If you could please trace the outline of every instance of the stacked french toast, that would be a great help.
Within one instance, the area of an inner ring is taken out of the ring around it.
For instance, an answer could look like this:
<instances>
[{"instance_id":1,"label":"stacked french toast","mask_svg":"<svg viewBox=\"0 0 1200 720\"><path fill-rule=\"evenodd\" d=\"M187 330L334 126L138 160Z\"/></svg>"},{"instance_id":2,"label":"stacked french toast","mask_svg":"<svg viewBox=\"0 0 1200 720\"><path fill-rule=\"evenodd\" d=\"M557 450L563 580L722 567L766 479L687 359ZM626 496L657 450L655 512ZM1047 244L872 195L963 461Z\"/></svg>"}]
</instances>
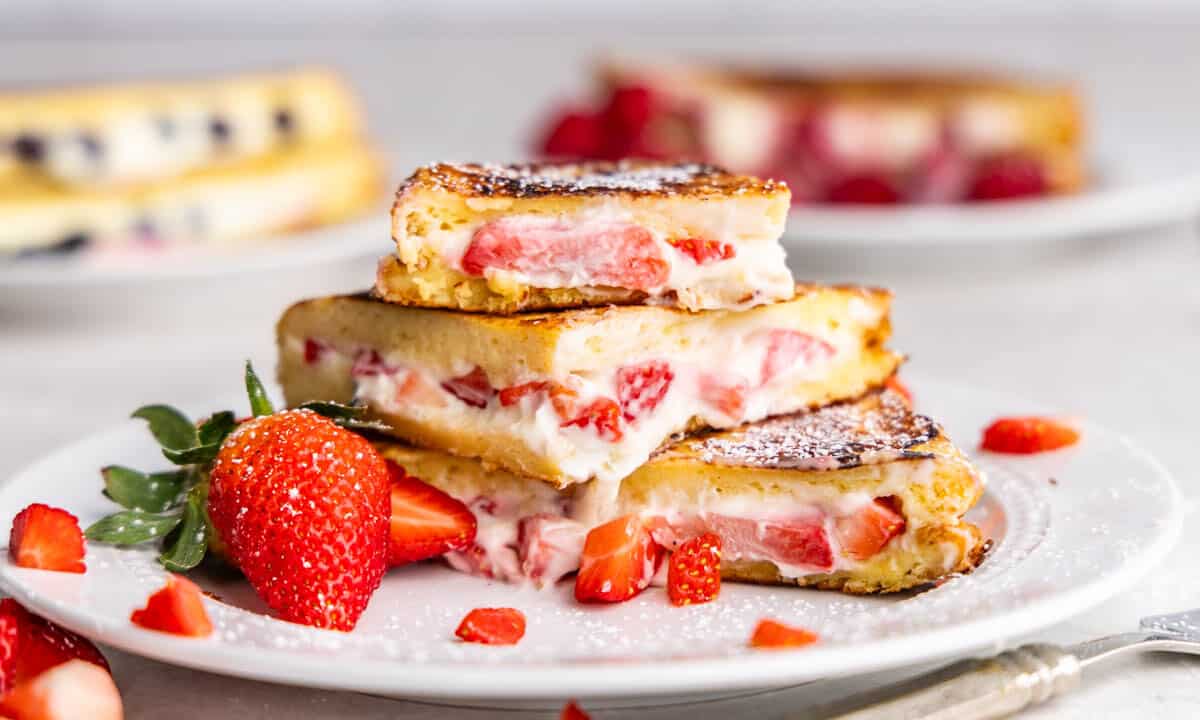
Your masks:
<instances>
[{"instance_id":1,"label":"stacked french toast","mask_svg":"<svg viewBox=\"0 0 1200 720\"><path fill-rule=\"evenodd\" d=\"M913 412L906 397L890 387L904 357L888 347L891 294L868 287L795 284L780 243L791 197L786 184L728 173L714 166L625 161L518 165L436 164L419 169L400 186L392 213L395 251L381 260L372 293L305 300L288 309L278 324L279 376L289 406L321 401L363 404L388 436L377 446L404 476L421 480L460 502L473 515L471 541L445 555L451 567L487 577L548 587L573 575L577 599L603 602L626 600L661 578L670 554L699 537L719 549L721 577L873 594L908 589L975 567L984 549L979 530L962 518L982 493L981 477L933 420Z\"/></svg>"},{"instance_id":2,"label":"stacked french toast","mask_svg":"<svg viewBox=\"0 0 1200 720\"><path fill-rule=\"evenodd\" d=\"M340 221L367 211L380 197L382 172L379 160L366 141L357 101L334 73L314 69L196 81L0 93L0 236L0 255L32 255L102 249L128 251L238 244L261 237Z\"/></svg>"}]
</instances>

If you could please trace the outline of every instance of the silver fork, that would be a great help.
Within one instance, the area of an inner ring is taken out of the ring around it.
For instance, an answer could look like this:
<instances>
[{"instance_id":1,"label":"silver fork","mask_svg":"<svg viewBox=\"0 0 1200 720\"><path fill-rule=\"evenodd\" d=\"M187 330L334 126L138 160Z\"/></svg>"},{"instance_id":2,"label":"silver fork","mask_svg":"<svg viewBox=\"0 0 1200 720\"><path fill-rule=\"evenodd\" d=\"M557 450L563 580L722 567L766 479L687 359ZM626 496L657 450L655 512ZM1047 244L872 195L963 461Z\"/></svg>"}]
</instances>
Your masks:
<instances>
[{"instance_id":1,"label":"silver fork","mask_svg":"<svg viewBox=\"0 0 1200 720\"><path fill-rule=\"evenodd\" d=\"M861 695L803 716L842 720L988 720L1007 716L1046 701L1078 686L1085 671L1101 662L1126 653L1151 651L1200 654L1200 608L1179 613L1142 618L1138 631L1107 636L1068 647L1039 644L1024 645L989 659L963 661L926 675Z\"/></svg>"}]
</instances>

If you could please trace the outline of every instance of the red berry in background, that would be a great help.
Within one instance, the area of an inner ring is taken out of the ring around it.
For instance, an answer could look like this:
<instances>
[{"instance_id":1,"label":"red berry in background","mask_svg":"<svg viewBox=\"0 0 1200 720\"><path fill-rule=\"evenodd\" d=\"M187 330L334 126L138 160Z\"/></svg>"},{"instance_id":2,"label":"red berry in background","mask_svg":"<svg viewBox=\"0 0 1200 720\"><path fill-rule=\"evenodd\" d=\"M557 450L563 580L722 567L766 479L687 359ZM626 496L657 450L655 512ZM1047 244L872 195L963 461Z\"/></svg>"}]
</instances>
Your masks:
<instances>
[{"instance_id":1,"label":"red berry in background","mask_svg":"<svg viewBox=\"0 0 1200 720\"><path fill-rule=\"evenodd\" d=\"M390 518L389 565L397 566L440 556L451 551L464 549L474 544L478 520L469 508L460 501L439 489L407 474L401 466L391 461L386 461L391 481L391 513Z\"/></svg>"},{"instance_id":2,"label":"red berry in background","mask_svg":"<svg viewBox=\"0 0 1200 720\"><path fill-rule=\"evenodd\" d=\"M591 720L590 716L585 712L573 701L569 701L563 708L560 716L560 720Z\"/></svg>"},{"instance_id":3,"label":"red berry in background","mask_svg":"<svg viewBox=\"0 0 1200 720\"><path fill-rule=\"evenodd\" d=\"M15 564L21 567L76 573L85 573L85 541L76 517L65 510L34 502L14 517L9 539L9 554Z\"/></svg>"},{"instance_id":4,"label":"red berry in background","mask_svg":"<svg viewBox=\"0 0 1200 720\"><path fill-rule=\"evenodd\" d=\"M130 618L132 623L151 630L189 637L206 637L212 634L213 626L203 603L201 592L197 586L189 580L181 576L170 574L164 587L154 593L149 597L145 608L133 611Z\"/></svg>"},{"instance_id":5,"label":"red berry in background","mask_svg":"<svg viewBox=\"0 0 1200 720\"><path fill-rule=\"evenodd\" d=\"M672 603L678 606L708 602L716 598L720 591L721 579L720 561L721 555L721 540L716 534L707 533L683 542L672 554L668 562L668 595Z\"/></svg>"},{"instance_id":6,"label":"red berry in background","mask_svg":"<svg viewBox=\"0 0 1200 720\"><path fill-rule=\"evenodd\" d=\"M548 156L578 159L592 159L602 155L604 144L604 124L600 114L573 108L559 113L551 124L540 144L541 151Z\"/></svg>"},{"instance_id":7,"label":"red berry in background","mask_svg":"<svg viewBox=\"0 0 1200 720\"><path fill-rule=\"evenodd\" d=\"M390 508L390 482L386 463L367 440L308 410L292 410L255 418L243 424L226 439L211 468L207 511L217 536L226 546L230 560L239 568L264 602L284 620L326 629L352 630L387 568Z\"/></svg>"},{"instance_id":8,"label":"red berry in background","mask_svg":"<svg viewBox=\"0 0 1200 720\"><path fill-rule=\"evenodd\" d=\"M898 204L901 200L901 195L894 183L883 174L858 174L834 181L827 189L825 200L833 204L887 205Z\"/></svg>"},{"instance_id":9,"label":"red berry in background","mask_svg":"<svg viewBox=\"0 0 1200 720\"><path fill-rule=\"evenodd\" d=\"M756 626L749 642L750 646L756 648L794 648L803 647L815 643L820 639L818 635L805 629L794 627L769 619L763 619Z\"/></svg>"},{"instance_id":10,"label":"red berry in background","mask_svg":"<svg viewBox=\"0 0 1200 720\"><path fill-rule=\"evenodd\" d=\"M1079 431L1065 422L1052 418L1031 416L1002 418L995 421L984 430L981 445L982 449L994 452L1013 454L1032 454L1059 449L1076 444L1081 436Z\"/></svg>"},{"instance_id":11,"label":"red berry in background","mask_svg":"<svg viewBox=\"0 0 1200 720\"><path fill-rule=\"evenodd\" d=\"M658 567L661 552L642 518L631 514L593 528L586 537L575 585L575 598L581 602L623 602L637 595L648 586Z\"/></svg>"},{"instance_id":12,"label":"red berry in background","mask_svg":"<svg viewBox=\"0 0 1200 720\"><path fill-rule=\"evenodd\" d=\"M495 645L514 645L525 635L526 621L522 612L512 608L477 608L470 611L463 619L454 633L465 642Z\"/></svg>"},{"instance_id":13,"label":"red berry in background","mask_svg":"<svg viewBox=\"0 0 1200 720\"><path fill-rule=\"evenodd\" d=\"M983 201L1011 199L1044 195L1048 191L1043 165L1035 158L1019 155L1010 155L996 158L981 164L976 170L968 196L970 200Z\"/></svg>"},{"instance_id":14,"label":"red berry in background","mask_svg":"<svg viewBox=\"0 0 1200 720\"><path fill-rule=\"evenodd\" d=\"M655 98L649 89L641 86L625 86L614 89L602 114L604 137L603 156L607 159L616 160L632 157L656 158L648 141L647 135L650 123L656 112Z\"/></svg>"}]
</instances>

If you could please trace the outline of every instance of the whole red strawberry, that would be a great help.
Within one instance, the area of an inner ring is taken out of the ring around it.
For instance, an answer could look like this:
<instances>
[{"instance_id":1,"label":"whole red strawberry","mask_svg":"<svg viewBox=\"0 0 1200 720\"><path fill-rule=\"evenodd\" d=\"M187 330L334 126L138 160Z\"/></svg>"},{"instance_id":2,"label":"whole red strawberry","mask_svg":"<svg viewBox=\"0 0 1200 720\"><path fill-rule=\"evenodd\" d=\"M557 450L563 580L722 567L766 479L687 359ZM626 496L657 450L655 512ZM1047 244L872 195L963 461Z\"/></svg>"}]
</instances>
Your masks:
<instances>
[{"instance_id":1,"label":"whole red strawberry","mask_svg":"<svg viewBox=\"0 0 1200 720\"><path fill-rule=\"evenodd\" d=\"M301 409L257 417L242 424L222 445L211 467L207 512L217 536L227 547L231 559L263 599L283 619L316 627L349 631L354 627L386 569L390 505L388 467L368 441L312 411Z\"/></svg>"}]
</instances>

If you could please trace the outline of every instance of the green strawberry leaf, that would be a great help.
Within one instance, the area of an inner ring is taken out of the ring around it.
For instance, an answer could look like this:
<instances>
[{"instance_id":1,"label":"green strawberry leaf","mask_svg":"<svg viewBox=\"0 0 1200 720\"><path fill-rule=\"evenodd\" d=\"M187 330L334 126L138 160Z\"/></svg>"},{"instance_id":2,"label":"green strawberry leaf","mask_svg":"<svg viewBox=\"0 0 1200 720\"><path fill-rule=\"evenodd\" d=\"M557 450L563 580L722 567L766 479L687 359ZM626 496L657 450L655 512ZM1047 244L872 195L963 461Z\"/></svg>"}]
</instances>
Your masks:
<instances>
[{"instance_id":1,"label":"green strawberry leaf","mask_svg":"<svg viewBox=\"0 0 1200 720\"><path fill-rule=\"evenodd\" d=\"M332 421L341 427L351 430L370 430L385 432L392 430L390 426L380 421L366 418L367 408L362 405L348 405L334 402L314 401L299 406L303 409L307 409Z\"/></svg>"},{"instance_id":2,"label":"green strawberry leaf","mask_svg":"<svg viewBox=\"0 0 1200 720\"><path fill-rule=\"evenodd\" d=\"M248 360L245 367L245 384L250 403L252 414L256 417L274 414L274 409L264 387Z\"/></svg>"},{"instance_id":3,"label":"green strawberry leaf","mask_svg":"<svg viewBox=\"0 0 1200 720\"><path fill-rule=\"evenodd\" d=\"M203 559L207 551L209 530L204 510L207 496L207 482L198 484L189 491L182 515L182 521L165 543L165 549L158 559L167 570L174 572L184 572L197 566Z\"/></svg>"},{"instance_id":4,"label":"green strawberry leaf","mask_svg":"<svg viewBox=\"0 0 1200 720\"><path fill-rule=\"evenodd\" d=\"M230 411L224 411L214 414L201 424L198 433L198 445L222 444L227 436L236 428L237 424L234 413Z\"/></svg>"},{"instance_id":5,"label":"green strawberry leaf","mask_svg":"<svg viewBox=\"0 0 1200 720\"><path fill-rule=\"evenodd\" d=\"M150 431L164 449L180 450L191 447L197 444L197 431L195 425L182 413L173 407L165 405L148 405L137 409L131 416L148 421Z\"/></svg>"},{"instance_id":6,"label":"green strawberry leaf","mask_svg":"<svg viewBox=\"0 0 1200 720\"><path fill-rule=\"evenodd\" d=\"M108 466L101 470L105 485L105 494L113 501L128 509L154 513L163 512L179 504L189 473L185 470L150 474L146 474L123 466Z\"/></svg>"},{"instance_id":7,"label":"green strawberry leaf","mask_svg":"<svg viewBox=\"0 0 1200 720\"><path fill-rule=\"evenodd\" d=\"M213 444L199 445L180 450L175 450L163 448L163 455L174 464L183 466L209 463L214 460L221 446L218 442Z\"/></svg>"},{"instance_id":8,"label":"green strawberry leaf","mask_svg":"<svg viewBox=\"0 0 1200 720\"><path fill-rule=\"evenodd\" d=\"M125 510L103 518L87 528L85 535L89 540L116 545L131 545L161 539L169 533L180 523L181 517L179 513L154 514L133 510Z\"/></svg>"}]
</instances>

